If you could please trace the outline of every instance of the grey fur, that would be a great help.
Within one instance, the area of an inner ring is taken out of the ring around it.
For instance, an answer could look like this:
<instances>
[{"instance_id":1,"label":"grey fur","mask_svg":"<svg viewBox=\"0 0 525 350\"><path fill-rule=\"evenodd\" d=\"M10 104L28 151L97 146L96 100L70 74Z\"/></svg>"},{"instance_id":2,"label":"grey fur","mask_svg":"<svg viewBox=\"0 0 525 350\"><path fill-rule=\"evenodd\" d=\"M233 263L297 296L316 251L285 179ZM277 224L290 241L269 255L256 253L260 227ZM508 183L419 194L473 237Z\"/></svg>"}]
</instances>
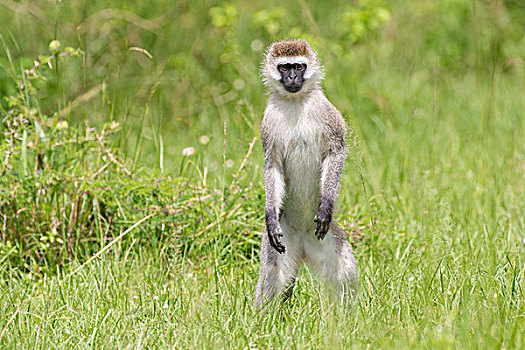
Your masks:
<instances>
[{"instance_id":1,"label":"grey fur","mask_svg":"<svg viewBox=\"0 0 525 350\"><path fill-rule=\"evenodd\" d=\"M345 142L346 126L341 114L326 98L319 86L322 78L322 69L313 50L304 56L284 57L276 55L272 50L274 43L268 50L262 66L263 79L271 93L264 115L261 127L261 139L265 156L266 216L267 229L261 243L261 270L256 292L256 303L259 308L282 293L286 299L291 295L298 269L304 261L315 270L344 297L353 294L357 285L357 270L351 247L343 232L331 218L347 150ZM292 63L298 61L307 63L303 88L298 92L293 93L285 91L278 80L277 64L283 62ZM290 41L290 46L298 41ZM278 46L283 49L283 41Z\"/></svg>"}]
</instances>

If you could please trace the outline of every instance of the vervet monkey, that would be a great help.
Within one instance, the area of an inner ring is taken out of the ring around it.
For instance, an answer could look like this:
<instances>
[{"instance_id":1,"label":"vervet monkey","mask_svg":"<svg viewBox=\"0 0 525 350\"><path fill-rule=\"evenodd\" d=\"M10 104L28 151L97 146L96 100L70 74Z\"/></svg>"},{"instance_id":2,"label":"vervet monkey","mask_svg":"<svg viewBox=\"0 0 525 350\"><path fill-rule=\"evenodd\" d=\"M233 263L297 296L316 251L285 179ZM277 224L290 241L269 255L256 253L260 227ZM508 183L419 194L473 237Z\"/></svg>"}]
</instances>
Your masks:
<instances>
[{"instance_id":1,"label":"vervet monkey","mask_svg":"<svg viewBox=\"0 0 525 350\"><path fill-rule=\"evenodd\" d=\"M323 71L315 53L307 41L297 40L275 42L269 47L261 68L264 84L269 88L271 95L264 113L260 134L265 156L266 232L262 237L260 278L256 290L256 304L259 308L282 294L285 300L291 295L299 266L304 262L318 272L324 280L336 289L341 297L351 295L357 287L357 271L352 249L340 227L331 218L347 150L345 141L346 125L339 111L328 101L320 87Z\"/></svg>"}]
</instances>

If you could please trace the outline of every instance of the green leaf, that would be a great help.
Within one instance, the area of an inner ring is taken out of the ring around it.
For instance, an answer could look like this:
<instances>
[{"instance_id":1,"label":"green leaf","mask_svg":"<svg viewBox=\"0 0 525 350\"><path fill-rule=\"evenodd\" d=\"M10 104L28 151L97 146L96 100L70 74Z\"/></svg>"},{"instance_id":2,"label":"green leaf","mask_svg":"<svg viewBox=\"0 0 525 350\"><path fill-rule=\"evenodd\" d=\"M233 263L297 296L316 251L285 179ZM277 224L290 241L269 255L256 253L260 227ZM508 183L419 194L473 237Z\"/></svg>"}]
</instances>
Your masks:
<instances>
[{"instance_id":1,"label":"green leaf","mask_svg":"<svg viewBox=\"0 0 525 350\"><path fill-rule=\"evenodd\" d=\"M35 128L38 134L40 139L42 142L46 142L47 140L46 134L45 133L43 129L39 123L35 120L34 122L35 126Z\"/></svg>"}]
</instances>

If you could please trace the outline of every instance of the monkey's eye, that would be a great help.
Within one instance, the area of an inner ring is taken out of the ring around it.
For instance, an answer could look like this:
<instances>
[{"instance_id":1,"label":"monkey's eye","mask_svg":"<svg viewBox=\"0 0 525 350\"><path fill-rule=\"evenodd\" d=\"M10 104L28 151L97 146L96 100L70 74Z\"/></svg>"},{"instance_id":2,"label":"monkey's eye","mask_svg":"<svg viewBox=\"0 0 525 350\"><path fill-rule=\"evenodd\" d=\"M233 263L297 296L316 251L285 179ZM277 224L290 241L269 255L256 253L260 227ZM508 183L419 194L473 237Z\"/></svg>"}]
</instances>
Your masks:
<instances>
[{"instance_id":1,"label":"monkey's eye","mask_svg":"<svg viewBox=\"0 0 525 350\"><path fill-rule=\"evenodd\" d=\"M301 71L305 70L307 66L305 65L307 64L299 64L299 63L295 65L295 69L299 71Z\"/></svg>"},{"instance_id":2,"label":"monkey's eye","mask_svg":"<svg viewBox=\"0 0 525 350\"><path fill-rule=\"evenodd\" d=\"M277 67L279 71L284 72L290 70L292 68L290 64L279 64L278 67Z\"/></svg>"}]
</instances>

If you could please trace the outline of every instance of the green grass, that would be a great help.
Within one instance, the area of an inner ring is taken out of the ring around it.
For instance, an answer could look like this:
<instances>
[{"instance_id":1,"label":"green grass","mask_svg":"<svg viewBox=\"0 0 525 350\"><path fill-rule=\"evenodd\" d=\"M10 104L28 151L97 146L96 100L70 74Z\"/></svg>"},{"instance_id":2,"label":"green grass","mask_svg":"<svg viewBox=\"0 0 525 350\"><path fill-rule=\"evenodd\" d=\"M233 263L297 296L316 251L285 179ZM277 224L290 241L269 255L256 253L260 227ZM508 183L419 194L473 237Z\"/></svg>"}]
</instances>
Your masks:
<instances>
[{"instance_id":1,"label":"green grass","mask_svg":"<svg viewBox=\"0 0 525 350\"><path fill-rule=\"evenodd\" d=\"M31 4L32 8L0 0L1 39L0 94L11 99L1 101L0 172L0 348L523 348L525 344L525 120L525 46L523 6L517 1L477 1L359 2L334 1L331 7L312 1L256 3L237 0L228 4L209 1L173 2L113 1L109 4L87 1ZM257 139L251 152L250 145L258 130L266 98L258 76L259 46L289 36L308 38L321 53L326 69L325 92L355 131L349 138L351 153L343 176L337 216L354 244L359 273L359 296L348 308L331 304L315 274L302 269L291 302L262 316L253 307L253 295L258 273L258 248L264 220L263 156ZM22 73L40 55L51 55L48 46L52 39L60 40L62 54L68 45L83 51L78 58L71 54L51 59L52 69L43 64L38 79ZM196 149L191 156L182 155L187 146ZM127 230L147 216L135 229Z\"/></svg>"}]
</instances>

